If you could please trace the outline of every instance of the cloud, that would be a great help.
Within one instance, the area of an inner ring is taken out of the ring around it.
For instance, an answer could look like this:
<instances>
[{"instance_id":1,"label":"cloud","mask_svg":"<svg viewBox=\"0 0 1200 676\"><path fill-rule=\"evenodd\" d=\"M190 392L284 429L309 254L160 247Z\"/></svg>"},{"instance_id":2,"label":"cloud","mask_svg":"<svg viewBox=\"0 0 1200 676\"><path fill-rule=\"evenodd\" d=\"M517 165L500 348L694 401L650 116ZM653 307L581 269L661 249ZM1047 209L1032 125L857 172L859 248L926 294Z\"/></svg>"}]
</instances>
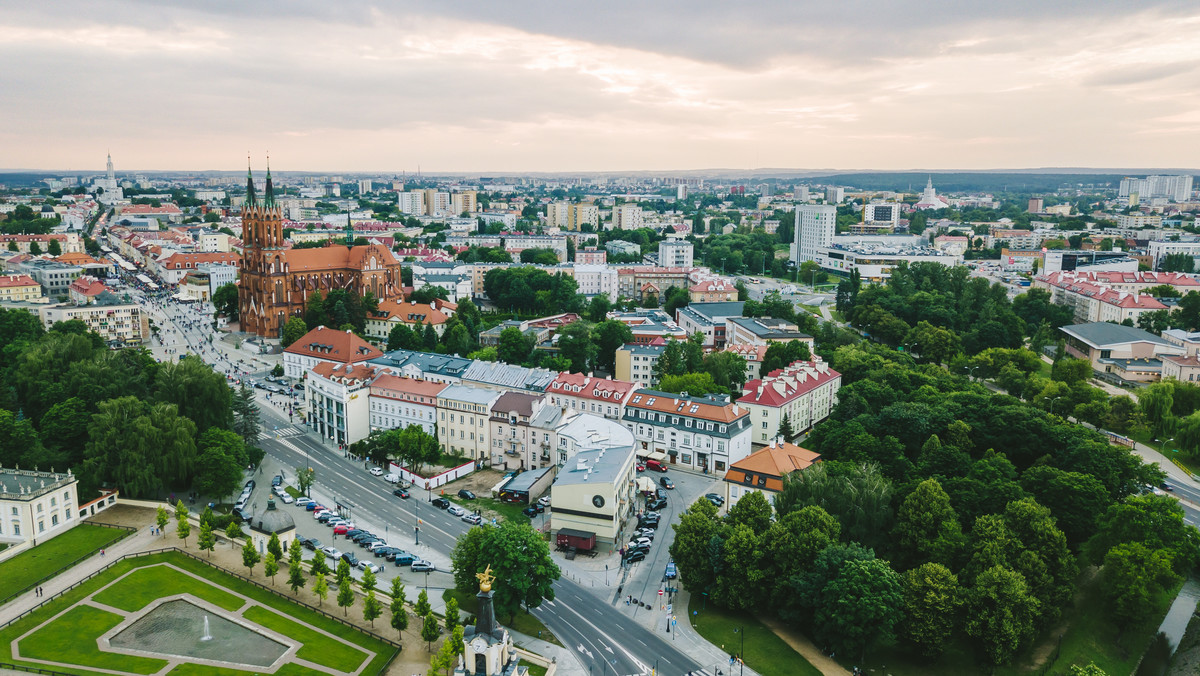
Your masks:
<instances>
[{"instance_id":1,"label":"cloud","mask_svg":"<svg viewBox=\"0 0 1200 676\"><path fill-rule=\"evenodd\" d=\"M739 166L972 167L1148 163L1200 150L1195 135L1173 138L1161 128L1187 130L1200 106L1195 67L1200 48L1200 8L1173 0L1130 7L1111 1L1048 3L1025 0L989 4L944 0L921 3L867 2L655 2L563 3L407 2L335 3L313 0L211 3L66 0L49 5L12 5L0 18L0 79L0 116L12 123L0 135L9 167L96 167L107 147L128 168L237 167L246 148L269 149L281 167L339 171L423 169L478 171L568 171ZM1147 107L1165 107L1188 122L1162 122Z\"/></svg>"}]
</instances>

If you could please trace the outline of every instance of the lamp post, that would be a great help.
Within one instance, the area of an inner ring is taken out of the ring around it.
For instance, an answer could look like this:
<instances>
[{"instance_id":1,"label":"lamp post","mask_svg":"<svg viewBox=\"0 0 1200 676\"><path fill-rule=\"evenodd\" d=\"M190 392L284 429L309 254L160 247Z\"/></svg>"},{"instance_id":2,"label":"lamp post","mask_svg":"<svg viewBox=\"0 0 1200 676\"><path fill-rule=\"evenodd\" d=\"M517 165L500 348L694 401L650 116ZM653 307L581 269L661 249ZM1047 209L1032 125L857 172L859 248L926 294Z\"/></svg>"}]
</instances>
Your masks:
<instances>
[{"instance_id":1,"label":"lamp post","mask_svg":"<svg viewBox=\"0 0 1200 676\"><path fill-rule=\"evenodd\" d=\"M1053 416L1054 410L1054 405L1058 399L1062 398L1063 396L1064 395L1060 395L1051 399L1050 406L1050 412Z\"/></svg>"},{"instance_id":2,"label":"lamp post","mask_svg":"<svg viewBox=\"0 0 1200 676\"><path fill-rule=\"evenodd\" d=\"M741 666L739 670L740 676L744 674L744 638L745 634L743 625L734 630L740 637L740 645L738 659Z\"/></svg>"}]
</instances>

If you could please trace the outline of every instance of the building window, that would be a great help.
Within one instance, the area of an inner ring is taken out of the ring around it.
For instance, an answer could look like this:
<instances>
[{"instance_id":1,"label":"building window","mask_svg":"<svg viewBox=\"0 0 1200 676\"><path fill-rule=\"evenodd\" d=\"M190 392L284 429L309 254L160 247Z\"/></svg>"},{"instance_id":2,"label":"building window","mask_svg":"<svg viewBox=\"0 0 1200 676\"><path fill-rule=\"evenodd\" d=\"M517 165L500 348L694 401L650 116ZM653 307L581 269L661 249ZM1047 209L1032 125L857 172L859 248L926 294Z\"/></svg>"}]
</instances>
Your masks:
<instances>
[{"instance_id":1,"label":"building window","mask_svg":"<svg viewBox=\"0 0 1200 676\"><path fill-rule=\"evenodd\" d=\"M39 520L38 524L38 528L39 532L44 532L45 528L44 527L44 521Z\"/></svg>"},{"instance_id":2,"label":"building window","mask_svg":"<svg viewBox=\"0 0 1200 676\"><path fill-rule=\"evenodd\" d=\"M52 526L57 526L58 524L58 515L56 514L52 516Z\"/></svg>"}]
</instances>

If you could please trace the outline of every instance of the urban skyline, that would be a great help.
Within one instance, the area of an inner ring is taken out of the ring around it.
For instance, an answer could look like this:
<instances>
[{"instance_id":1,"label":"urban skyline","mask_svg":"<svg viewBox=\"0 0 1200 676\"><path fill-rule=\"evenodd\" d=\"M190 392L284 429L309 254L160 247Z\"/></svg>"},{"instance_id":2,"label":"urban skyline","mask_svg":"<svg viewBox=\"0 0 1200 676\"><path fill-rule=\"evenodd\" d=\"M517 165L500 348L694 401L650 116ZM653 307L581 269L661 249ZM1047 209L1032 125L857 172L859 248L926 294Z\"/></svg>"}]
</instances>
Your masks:
<instances>
[{"instance_id":1,"label":"urban skyline","mask_svg":"<svg viewBox=\"0 0 1200 676\"><path fill-rule=\"evenodd\" d=\"M727 5L574 7L516 11L470 2L449 7L419 2L380 5L304 3L172 7L132 1L8 7L0 36L0 56L21 66L0 74L0 111L12 122L0 135L6 168L87 171L111 148L129 169L148 171L192 167L234 171L246 149L276 157L277 167L309 171L544 172L690 170L735 167L869 168L886 171L923 167L974 170L1020 167L1176 167L1200 150L1200 91L1194 54L1200 52L1199 9L1194 4L1167 0L1129 7L1109 1L1059 7L1021 1L984 9L937 1L904 7L866 1L835 8L805 3L760 3L731 12Z\"/></svg>"}]
</instances>

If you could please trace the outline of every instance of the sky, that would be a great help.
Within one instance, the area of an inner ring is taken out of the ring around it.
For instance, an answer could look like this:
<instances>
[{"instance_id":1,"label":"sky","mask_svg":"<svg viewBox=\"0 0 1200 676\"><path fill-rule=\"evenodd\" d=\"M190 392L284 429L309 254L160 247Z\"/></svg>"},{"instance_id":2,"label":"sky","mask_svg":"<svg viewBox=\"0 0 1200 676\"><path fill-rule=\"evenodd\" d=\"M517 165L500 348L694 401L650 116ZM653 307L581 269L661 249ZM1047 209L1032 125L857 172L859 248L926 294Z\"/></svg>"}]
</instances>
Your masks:
<instances>
[{"instance_id":1,"label":"sky","mask_svg":"<svg viewBox=\"0 0 1200 676\"><path fill-rule=\"evenodd\" d=\"M0 0L0 169L102 170L106 151L112 152L118 171L239 169L247 158L283 171L500 173L692 170L714 168L876 169L989 169L1043 167L1184 167L1200 165L1200 4L1192 0L1003 0L849 0L529 1L459 0L376 2L345 0L58 0L36 3Z\"/></svg>"}]
</instances>

